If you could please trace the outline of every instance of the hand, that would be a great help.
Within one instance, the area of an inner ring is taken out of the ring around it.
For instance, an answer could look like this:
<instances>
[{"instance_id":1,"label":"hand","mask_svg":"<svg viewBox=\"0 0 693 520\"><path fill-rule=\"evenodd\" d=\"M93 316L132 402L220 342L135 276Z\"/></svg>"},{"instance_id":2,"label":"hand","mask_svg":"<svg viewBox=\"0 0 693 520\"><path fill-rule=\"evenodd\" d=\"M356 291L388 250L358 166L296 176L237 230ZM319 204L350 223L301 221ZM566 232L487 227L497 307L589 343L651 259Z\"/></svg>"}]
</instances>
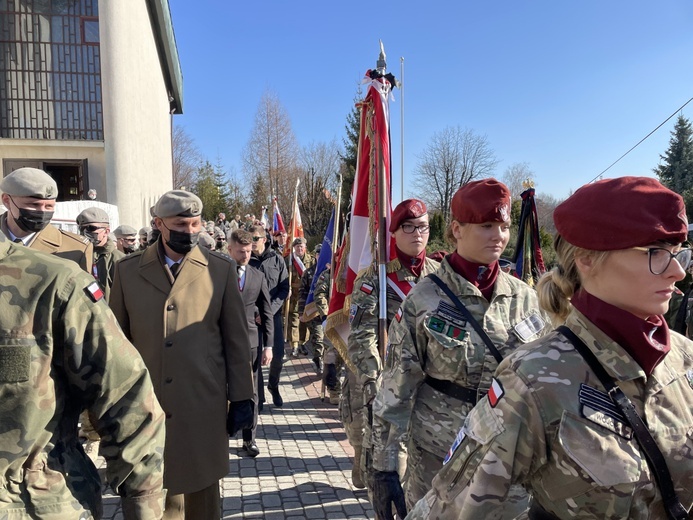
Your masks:
<instances>
[{"instance_id":1,"label":"hand","mask_svg":"<svg viewBox=\"0 0 693 520\"><path fill-rule=\"evenodd\" d=\"M251 400L243 400L245 401L230 402L227 418L227 431L230 436L234 436L239 431L243 429L250 429L252 426L254 418L254 402Z\"/></svg>"},{"instance_id":2,"label":"hand","mask_svg":"<svg viewBox=\"0 0 693 520\"><path fill-rule=\"evenodd\" d=\"M255 323L258 325L262 325L262 321L260 316L258 315L256 315L255 318Z\"/></svg>"},{"instance_id":3,"label":"hand","mask_svg":"<svg viewBox=\"0 0 693 520\"><path fill-rule=\"evenodd\" d=\"M261 360L261 365L264 366L268 366L272 360L273 358L273 351L271 347L267 347L263 349Z\"/></svg>"},{"instance_id":4,"label":"hand","mask_svg":"<svg viewBox=\"0 0 693 520\"><path fill-rule=\"evenodd\" d=\"M392 505L394 501L396 511L400 518L405 518L407 513L403 490L396 471L373 471L372 475L373 479L373 505L377 520L394 520Z\"/></svg>"}]
</instances>

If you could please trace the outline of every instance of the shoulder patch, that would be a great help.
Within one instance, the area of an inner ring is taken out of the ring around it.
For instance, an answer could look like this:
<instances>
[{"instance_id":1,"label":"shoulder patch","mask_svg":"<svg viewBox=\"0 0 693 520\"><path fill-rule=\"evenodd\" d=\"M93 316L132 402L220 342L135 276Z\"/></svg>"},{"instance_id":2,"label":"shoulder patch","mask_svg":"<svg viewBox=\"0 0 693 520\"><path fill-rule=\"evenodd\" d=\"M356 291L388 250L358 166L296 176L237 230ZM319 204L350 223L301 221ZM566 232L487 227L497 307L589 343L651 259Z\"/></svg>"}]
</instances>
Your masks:
<instances>
[{"instance_id":1,"label":"shoulder patch","mask_svg":"<svg viewBox=\"0 0 693 520\"><path fill-rule=\"evenodd\" d=\"M349 312L349 322L351 325L355 318L358 311L358 306L355 304L351 304Z\"/></svg>"},{"instance_id":2,"label":"shoulder patch","mask_svg":"<svg viewBox=\"0 0 693 520\"><path fill-rule=\"evenodd\" d=\"M693 369L687 371L686 376L689 384L693 389Z\"/></svg>"},{"instance_id":3,"label":"shoulder patch","mask_svg":"<svg viewBox=\"0 0 693 520\"><path fill-rule=\"evenodd\" d=\"M546 325L545 322L541 316L533 313L513 327L514 331L521 341L527 342L544 329Z\"/></svg>"},{"instance_id":4,"label":"shoulder patch","mask_svg":"<svg viewBox=\"0 0 693 520\"><path fill-rule=\"evenodd\" d=\"M98 283L95 281L90 284L84 289L87 294L90 298L95 303L104 298L104 294Z\"/></svg>"},{"instance_id":5,"label":"shoulder patch","mask_svg":"<svg viewBox=\"0 0 693 520\"><path fill-rule=\"evenodd\" d=\"M367 283L363 282L360 287L361 291L368 295L372 294L374 287L371 285Z\"/></svg>"},{"instance_id":6,"label":"shoulder patch","mask_svg":"<svg viewBox=\"0 0 693 520\"><path fill-rule=\"evenodd\" d=\"M495 378L493 378L492 384L487 395L489 403L494 409L500 401L504 395L504 390L500 382Z\"/></svg>"},{"instance_id":7,"label":"shoulder patch","mask_svg":"<svg viewBox=\"0 0 693 520\"><path fill-rule=\"evenodd\" d=\"M402 317L403 313L402 307L400 306L397 312L394 317L394 318L398 323L401 322Z\"/></svg>"},{"instance_id":8,"label":"shoulder patch","mask_svg":"<svg viewBox=\"0 0 693 520\"><path fill-rule=\"evenodd\" d=\"M464 429L464 427L461 427L453 443L445 457L443 461L443 465L446 465L452 457L459 446L465 438L466 436Z\"/></svg>"}]
</instances>

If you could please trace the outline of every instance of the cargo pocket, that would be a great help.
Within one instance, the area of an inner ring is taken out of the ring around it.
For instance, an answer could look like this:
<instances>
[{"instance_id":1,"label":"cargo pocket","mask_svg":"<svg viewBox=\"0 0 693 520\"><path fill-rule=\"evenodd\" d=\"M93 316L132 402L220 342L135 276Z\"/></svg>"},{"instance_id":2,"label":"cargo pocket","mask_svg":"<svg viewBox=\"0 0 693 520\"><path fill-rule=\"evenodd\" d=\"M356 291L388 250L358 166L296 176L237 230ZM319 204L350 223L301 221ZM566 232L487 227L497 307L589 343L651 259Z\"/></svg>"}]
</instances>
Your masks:
<instances>
[{"instance_id":1,"label":"cargo pocket","mask_svg":"<svg viewBox=\"0 0 693 520\"><path fill-rule=\"evenodd\" d=\"M440 325L436 320L436 316L427 316L423 324L425 333L428 338L426 364L427 368L426 372L432 374L435 378L450 380L466 380L467 367L476 362L468 356L474 356L470 336L465 329L452 328L448 335L438 329L445 328L450 329L450 325Z\"/></svg>"},{"instance_id":2,"label":"cargo pocket","mask_svg":"<svg viewBox=\"0 0 693 520\"><path fill-rule=\"evenodd\" d=\"M30 377L31 365L31 354L32 348L35 344L34 338L12 338L4 337L0 339L0 383L19 383L28 381Z\"/></svg>"}]
</instances>

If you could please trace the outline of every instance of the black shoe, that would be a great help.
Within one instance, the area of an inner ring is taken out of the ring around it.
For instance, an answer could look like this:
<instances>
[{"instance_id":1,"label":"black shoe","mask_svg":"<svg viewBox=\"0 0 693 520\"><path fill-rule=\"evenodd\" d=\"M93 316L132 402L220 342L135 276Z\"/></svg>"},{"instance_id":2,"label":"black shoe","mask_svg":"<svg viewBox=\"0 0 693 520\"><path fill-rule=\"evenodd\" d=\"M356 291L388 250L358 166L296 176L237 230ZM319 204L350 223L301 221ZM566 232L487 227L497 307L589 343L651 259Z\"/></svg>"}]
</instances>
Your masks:
<instances>
[{"instance_id":1,"label":"black shoe","mask_svg":"<svg viewBox=\"0 0 693 520\"><path fill-rule=\"evenodd\" d=\"M323 372L323 362L322 358L317 358L313 360L313 362L315 366L316 372L318 376L322 376Z\"/></svg>"},{"instance_id":2,"label":"black shoe","mask_svg":"<svg viewBox=\"0 0 693 520\"><path fill-rule=\"evenodd\" d=\"M243 444L243 448L250 457L256 457L260 454L260 450L257 446L255 441L244 441Z\"/></svg>"},{"instance_id":3,"label":"black shoe","mask_svg":"<svg viewBox=\"0 0 693 520\"><path fill-rule=\"evenodd\" d=\"M268 387L268 391L271 393L273 400L274 405L277 407L282 407L283 405L283 400L279 392L278 388L276 388Z\"/></svg>"},{"instance_id":4,"label":"black shoe","mask_svg":"<svg viewBox=\"0 0 693 520\"><path fill-rule=\"evenodd\" d=\"M299 346L299 350L300 354L307 356L309 353L307 348L304 343Z\"/></svg>"}]
</instances>

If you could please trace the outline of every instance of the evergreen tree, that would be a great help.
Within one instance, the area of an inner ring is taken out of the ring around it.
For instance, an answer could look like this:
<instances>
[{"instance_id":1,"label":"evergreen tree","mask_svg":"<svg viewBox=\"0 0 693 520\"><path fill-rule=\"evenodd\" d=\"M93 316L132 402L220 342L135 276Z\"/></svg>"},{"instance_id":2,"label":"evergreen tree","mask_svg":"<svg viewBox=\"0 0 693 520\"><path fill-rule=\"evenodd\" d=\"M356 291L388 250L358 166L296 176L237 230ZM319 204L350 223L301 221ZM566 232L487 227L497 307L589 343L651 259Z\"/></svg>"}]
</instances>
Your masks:
<instances>
[{"instance_id":1,"label":"evergreen tree","mask_svg":"<svg viewBox=\"0 0 693 520\"><path fill-rule=\"evenodd\" d=\"M197 174L197 180L193 191L201 200L203 204L202 218L205 220L215 220L220 212L229 212L229 193L227 185L226 174L222 167L218 163L215 167L207 160L204 165L199 168Z\"/></svg>"},{"instance_id":2,"label":"evergreen tree","mask_svg":"<svg viewBox=\"0 0 693 520\"><path fill-rule=\"evenodd\" d=\"M687 215L693 215L693 129L689 120L683 116L679 115L669 142L669 147L664 155L659 155L663 163L652 170L656 173L663 185L683 196L686 204Z\"/></svg>"}]
</instances>

